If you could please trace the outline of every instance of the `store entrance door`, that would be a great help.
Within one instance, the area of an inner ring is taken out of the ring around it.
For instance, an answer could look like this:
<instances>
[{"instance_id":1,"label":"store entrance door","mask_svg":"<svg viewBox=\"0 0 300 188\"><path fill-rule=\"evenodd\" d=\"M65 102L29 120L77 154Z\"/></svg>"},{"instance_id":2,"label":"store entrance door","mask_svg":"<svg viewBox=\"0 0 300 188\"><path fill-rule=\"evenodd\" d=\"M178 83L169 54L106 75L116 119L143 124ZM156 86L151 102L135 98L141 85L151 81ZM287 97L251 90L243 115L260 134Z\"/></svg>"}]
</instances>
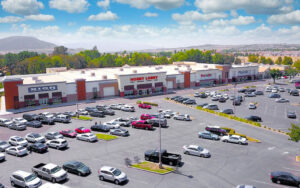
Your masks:
<instances>
[{"instance_id":1,"label":"store entrance door","mask_svg":"<svg viewBox=\"0 0 300 188\"><path fill-rule=\"evenodd\" d=\"M142 89L138 90L138 95L143 96L152 94L152 89L150 88L148 89Z\"/></svg>"},{"instance_id":2,"label":"store entrance door","mask_svg":"<svg viewBox=\"0 0 300 188\"><path fill-rule=\"evenodd\" d=\"M42 105L48 104L49 100L48 98L40 98L39 100L39 104Z\"/></svg>"}]
</instances>

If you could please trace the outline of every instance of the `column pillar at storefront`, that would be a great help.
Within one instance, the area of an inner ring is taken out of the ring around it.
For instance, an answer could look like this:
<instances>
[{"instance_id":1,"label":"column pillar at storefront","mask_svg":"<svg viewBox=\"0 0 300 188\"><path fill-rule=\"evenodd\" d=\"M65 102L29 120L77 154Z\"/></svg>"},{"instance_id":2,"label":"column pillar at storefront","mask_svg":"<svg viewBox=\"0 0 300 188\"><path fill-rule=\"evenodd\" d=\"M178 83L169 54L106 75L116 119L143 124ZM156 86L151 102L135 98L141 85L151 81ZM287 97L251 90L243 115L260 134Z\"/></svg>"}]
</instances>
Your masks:
<instances>
[{"instance_id":1,"label":"column pillar at storefront","mask_svg":"<svg viewBox=\"0 0 300 188\"><path fill-rule=\"evenodd\" d=\"M137 89L132 90L134 91L134 95L137 95Z\"/></svg>"},{"instance_id":2,"label":"column pillar at storefront","mask_svg":"<svg viewBox=\"0 0 300 188\"><path fill-rule=\"evenodd\" d=\"M167 87L163 86L163 90L164 94L167 94Z\"/></svg>"},{"instance_id":3,"label":"column pillar at storefront","mask_svg":"<svg viewBox=\"0 0 300 188\"><path fill-rule=\"evenodd\" d=\"M86 100L86 86L85 79L78 79L76 80L77 92L77 100Z\"/></svg>"},{"instance_id":4,"label":"column pillar at storefront","mask_svg":"<svg viewBox=\"0 0 300 188\"><path fill-rule=\"evenodd\" d=\"M152 93L157 93L155 91L155 87L152 87Z\"/></svg>"},{"instance_id":5,"label":"column pillar at storefront","mask_svg":"<svg viewBox=\"0 0 300 188\"><path fill-rule=\"evenodd\" d=\"M6 108L7 110L11 109L15 109L19 108L19 96L18 85L24 84L22 79L14 79L12 80L4 80L3 85L4 83L5 99Z\"/></svg>"},{"instance_id":6,"label":"column pillar at storefront","mask_svg":"<svg viewBox=\"0 0 300 188\"><path fill-rule=\"evenodd\" d=\"M124 97L124 92L121 92L120 90L120 97Z\"/></svg>"}]
</instances>

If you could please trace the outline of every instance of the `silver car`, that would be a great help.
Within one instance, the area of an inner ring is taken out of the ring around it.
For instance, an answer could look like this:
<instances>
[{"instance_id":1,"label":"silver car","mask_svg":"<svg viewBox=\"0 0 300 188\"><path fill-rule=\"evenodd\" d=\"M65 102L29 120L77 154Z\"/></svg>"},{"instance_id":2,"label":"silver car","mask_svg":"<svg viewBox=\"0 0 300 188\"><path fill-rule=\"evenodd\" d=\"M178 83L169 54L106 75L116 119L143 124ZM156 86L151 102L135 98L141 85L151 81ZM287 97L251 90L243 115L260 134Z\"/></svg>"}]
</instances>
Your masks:
<instances>
[{"instance_id":1,"label":"silver car","mask_svg":"<svg viewBox=\"0 0 300 188\"><path fill-rule=\"evenodd\" d=\"M1 141L0 139L0 152L4 152L5 150L11 146L8 142L5 141Z\"/></svg>"},{"instance_id":2,"label":"silver car","mask_svg":"<svg viewBox=\"0 0 300 188\"><path fill-rule=\"evenodd\" d=\"M98 140L96 136L92 133L82 133L84 134L79 134L75 137L79 140L91 142L96 142Z\"/></svg>"},{"instance_id":3,"label":"silver car","mask_svg":"<svg viewBox=\"0 0 300 188\"><path fill-rule=\"evenodd\" d=\"M9 125L8 128L11 129L21 131L22 130L26 130L27 127L26 124L23 124L13 123Z\"/></svg>"},{"instance_id":4,"label":"silver car","mask_svg":"<svg viewBox=\"0 0 300 188\"><path fill-rule=\"evenodd\" d=\"M10 140L8 141L10 145L15 146L21 146L25 147L29 144L28 143L24 138L17 136L12 136L8 139Z\"/></svg>"},{"instance_id":5,"label":"silver car","mask_svg":"<svg viewBox=\"0 0 300 188\"><path fill-rule=\"evenodd\" d=\"M42 181L34 174L19 170L18 170L11 175L10 180L12 186L15 187L15 186L27 188L37 188L42 185Z\"/></svg>"},{"instance_id":6,"label":"silver car","mask_svg":"<svg viewBox=\"0 0 300 188\"><path fill-rule=\"evenodd\" d=\"M112 129L110 130L110 134L120 136L126 137L124 136L129 136L129 131L125 129L120 128L118 129Z\"/></svg>"},{"instance_id":7,"label":"silver car","mask_svg":"<svg viewBox=\"0 0 300 188\"><path fill-rule=\"evenodd\" d=\"M183 146L184 154L193 155L201 157L209 158L211 155L209 151L209 150L206 149L196 145L185 145Z\"/></svg>"},{"instance_id":8,"label":"silver car","mask_svg":"<svg viewBox=\"0 0 300 188\"><path fill-rule=\"evenodd\" d=\"M23 156L28 154L28 150L24 147L20 146L14 146L10 147L5 150L7 154L13 155L19 157L19 156Z\"/></svg>"},{"instance_id":9,"label":"silver car","mask_svg":"<svg viewBox=\"0 0 300 188\"><path fill-rule=\"evenodd\" d=\"M204 109L215 110L219 110L218 106L214 104L209 104L203 107Z\"/></svg>"},{"instance_id":10,"label":"silver car","mask_svg":"<svg viewBox=\"0 0 300 188\"><path fill-rule=\"evenodd\" d=\"M5 154L4 153L0 153L0 161L4 161L5 159Z\"/></svg>"},{"instance_id":11,"label":"silver car","mask_svg":"<svg viewBox=\"0 0 300 188\"><path fill-rule=\"evenodd\" d=\"M66 148L68 145L67 141L64 139L53 139L55 140L50 140L46 142L46 145L49 147L54 148L58 150L64 148Z\"/></svg>"},{"instance_id":12,"label":"silver car","mask_svg":"<svg viewBox=\"0 0 300 188\"><path fill-rule=\"evenodd\" d=\"M190 121L191 121L191 119L189 115L187 114L181 114L183 115L178 114L180 115L175 115L174 118L176 120Z\"/></svg>"},{"instance_id":13,"label":"silver car","mask_svg":"<svg viewBox=\"0 0 300 188\"><path fill-rule=\"evenodd\" d=\"M38 142L44 143L46 141L44 136L39 135L41 134L35 133L28 133L25 137L25 139L29 142L35 143Z\"/></svg>"},{"instance_id":14,"label":"silver car","mask_svg":"<svg viewBox=\"0 0 300 188\"><path fill-rule=\"evenodd\" d=\"M237 135L228 135L221 137L221 141L226 142L241 144L247 145L248 143L247 144L247 139Z\"/></svg>"},{"instance_id":15,"label":"silver car","mask_svg":"<svg viewBox=\"0 0 300 188\"><path fill-rule=\"evenodd\" d=\"M13 122L7 119L0 118L0 126L7 127L9 127L12 123L13 125Z\"/></svg>"},{"instance_id":16,"label":"silver car","mask_svg":"<svg viewBox=\"0 0 300 188\"><path fill-rule=\"evenodd\" d=\"M102 166L98 171L98 176L101 181L108 180L112 182L113 182L118 185L119 184L123 182L127 181L127 176L123 171L122 173L119 169L107 166Z\"/></svg>"}]
</instances>

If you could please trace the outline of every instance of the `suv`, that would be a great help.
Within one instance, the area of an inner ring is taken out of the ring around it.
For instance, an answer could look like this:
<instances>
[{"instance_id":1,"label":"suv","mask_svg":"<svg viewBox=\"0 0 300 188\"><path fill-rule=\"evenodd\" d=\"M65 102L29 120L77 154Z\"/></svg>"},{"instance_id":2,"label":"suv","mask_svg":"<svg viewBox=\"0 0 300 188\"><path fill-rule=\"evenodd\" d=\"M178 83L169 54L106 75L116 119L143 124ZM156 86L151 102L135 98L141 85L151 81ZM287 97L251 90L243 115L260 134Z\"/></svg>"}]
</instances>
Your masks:
<instances>
[{"instance_id":1,"label":"suv","mask_svg":"<svg viewBox=\"0 0 300 188\"><path fill-rule=\"evenodd\" d=\"M59 116L58 114L55 118L55 122L68 123L72 122L71 121L71 120L69 115L61 114Z\"/></svg>"},{"instance_id":2,"label":"suv","mask_svg":"<svg viewBox=\"0 0 300 188\"><path fill-rule=\"evenodd\" d=\"M15 187L15 186L27 188L37 188L42 185L42 181L34 174L19 170L18 170L11 175L10 180L12 186Z\"/></svg>"},{"instance_id":3,"label":"suv","mask_svg":"<svg viewBox=\"0 0 300 188\"><path fill-rule=\"evenodd\" d=\"M218 126L207 126L205 129L205 130L218 135L221 136L226 135L227 134L226 130L223 129Z\"/></svg>"},{"instance_id":4,"label":"suv","mask_svg":"<svg viewBox=\"0 0 300 188\"><path fill-rule=\"evenodd\" d=\"M40 116L36 114L23 114L23 118L28 121L30 121L39 120L40 118Z\"/></svg>"},{"instance_id":5,"label":"suv","mask_svg":"<svg viewBox=\"0 0 300 188\"><path fill-rule=\"evenodd\" d=\"M152 124L151 124L144 120L138 120L140 121L136 121L132 122L132 128L140 128L148 130L150 129L151 131L153 128Z\"/></svg>"},{"instance_id":6,"label":"suv","mask_svg":"<svg viewBox=\"0 0 300 188\"><path fill-rule=\"evenodd\" d=\"M0 126L7 127L9 127L12 123L13 125L13 122L7 119L0 118Z\"/></svg>"},{"instance_id":7,"label":"suv","mask_svg":"<svg viewBox=\"0 0 300 188\"><path fill-rule=\"evenodd\" d=\"M66 140L64 139L59 138L59 139L50 140L46 142L46 145L49 147L54 148L58 150L63 148L67 148L68 146L68 144Z\"/></svg>"},{"instance_id":8,"label":"suv","mask_svg":"<svg viewBox=\"0 0 300 188\"><path fill-rule=\"evenodd\" d=\"M13 122L16 124L21 125L25 125L27 122L28 121L22 118L16 118L12 120L14 121Z\"/></svg>"},{"instance_id":9,"label":"suv","mask_svg":"<svg viewBox=\"0 0 300 188\"><path fill-rule=\"evenodd\" d=\"M127 175L123 172L116 168L106 166L102 166L98 171L98 176L101 181L108 180L113 182L118 185L120 183L127 181Z\"/></svg>"},{"instance_id":10,"label":"suv","mask_svg":"<svg viewBox=\"0 0 300 188\"><path fill-rule=\"evenodd\" d=\"M105 116L103 111L93 110L89 112L90 116L95 117L105 117Z\"/></svg>"},{"instance_id":11,"label":"suv","mask_svg":"<svg viewBox=\"0 0 300 188\"><path fill-rule=\"evenodd\" d=\"M44 136L39 135L41 134L35 133L28 133L25 137L25 138L28 142L37 143L35 142L40 142L44 143L46 141Z\"/></svg>"},{"instance_id":12,"label":"suv","mask_svg":"<svg viewBox=\"0 0 300 188\"><path fill-rule=\"evenodd\" d=\"M13 146L21 146L25 147L29 144L28 143L24 138L17 136L11 136L8 141L10 145L11 144Z\"/></svg>"},{"instance_id":13,"label":"suv","mask_svg":"<svg viewBox=\"0 0 300 188\"><path fill-rule=\"evenodd\" d=\"M160 125L162 127L167 127L167 120L163 118L164 119L160 118L159 119L157 118L152 118L154 119L150 119L146 120L148 123L153 125L154 126L159 126Z\"/></svg>"}]
</instances>

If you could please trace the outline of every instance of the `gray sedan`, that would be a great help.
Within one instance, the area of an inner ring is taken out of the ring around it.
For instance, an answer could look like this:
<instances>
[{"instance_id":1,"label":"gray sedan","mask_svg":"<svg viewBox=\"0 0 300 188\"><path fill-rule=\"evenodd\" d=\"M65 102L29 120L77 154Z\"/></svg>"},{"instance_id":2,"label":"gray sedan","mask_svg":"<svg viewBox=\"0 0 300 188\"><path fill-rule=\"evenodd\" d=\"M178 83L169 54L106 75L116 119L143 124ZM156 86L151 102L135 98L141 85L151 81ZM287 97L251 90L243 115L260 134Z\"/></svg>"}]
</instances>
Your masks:
<instances>
[{"instance_id":1,"label":"gray sedan","mask_svg":"<svg viewBox=\"0 0 300 188\"><path fill-rule=\"evenodd\" d=\"M198 135L199 138L202 138L214 140L219 140L220 139L218 135L212 133L207 131L202 131L204 132L199 132Z\"/></svg>"},{"instance_id":2,"label":"gray sedan","mask_svg":"<svg viewBox=\"0 0 300 188\"><path fill-rule=\"evenodd\" d=\"M10 143L9 145L6 141L0 141L0 152L4 152L6 149L10 147Z\"/></svg>"},{"instance_id":3,"label":"gray sedan","mask_svg":"<svg viewBox=\"0 0 300 188\"><path fill-rule=\"evenodd\" d=\"M110 134L120 136L129 136L129 131L125 129L117 128L119 129L112 129L110 130Z\"/></svg>"}]
</instances>

